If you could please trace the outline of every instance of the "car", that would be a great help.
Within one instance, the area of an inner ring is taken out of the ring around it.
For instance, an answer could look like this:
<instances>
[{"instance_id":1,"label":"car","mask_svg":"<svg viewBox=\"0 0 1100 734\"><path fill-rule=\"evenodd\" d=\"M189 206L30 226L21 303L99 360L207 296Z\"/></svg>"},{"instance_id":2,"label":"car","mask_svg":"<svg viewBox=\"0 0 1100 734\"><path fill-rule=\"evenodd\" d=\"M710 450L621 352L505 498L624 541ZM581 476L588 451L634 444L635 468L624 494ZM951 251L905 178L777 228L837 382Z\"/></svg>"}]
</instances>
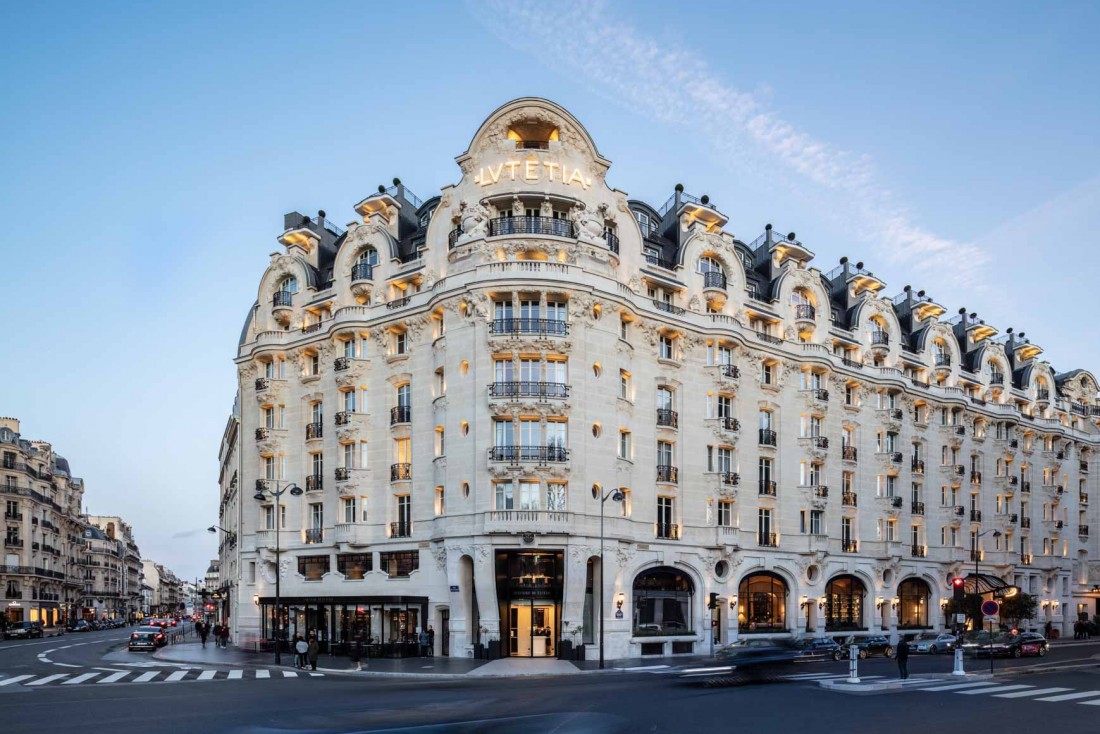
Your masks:
<instances>
[{"instance_id":1,"label":"car","mask_svg":"<svg viewBox=\"0 0 1100 734\"><path fill-rule=\"evenodd\" d=\"M978 647L974 649L975 656L984 657L991 655L996 656L1009 656L1017 658L1027 655L1045 656L1049 650L1049 644L1042 634L1032 632L1003 636L994 636L992 644L984 647Z\"/></svg>"},{"instance_id":2,"label":"car","mask_svg":"<svg viewBox=\"0 0 1100 734\"><path fill-rule=\"evenodd\" d=\"M178 619L174 617L168 620L170 626L174 627L178 625Z\"/></svg>"},{"instance_id":3,"label":"car","mask_svg":"<svg viewBox=\"0 0 1100 734\"><path fill-rule=\"evenodd\" d=\"M10 623L4 636L9 639L22 639L39 638L43 637L43 628L41 623L35 622L26 621L20 622Z\"/></svg>"},{"instance_id":4,"label":"car","mask_svg":"<svg viewBox=\"0 0 1100 734\"><path fill-rule=\"evenodd\" d=\"M944 632L942 633L921 633L909 642L911 652L917 654L935 654L949 652L954 650L957 640L955 636L949 633Z\"/></svg>"},{"instance_id":5,"label":"car","mask_svg":"<svg viewBox=\"0 0 1100 734\"><path fill-rule=\"evenodd\" d=\"M893 657L894 649L887 638L882 635L871 635L873 636L861 637L850 636L845 640L844 645L847 646L854 644L858 645L859 653L858 652L859 659L865 659L872 656L878 655L882 655L888 658Z\"/></svg>"},{"instance_id":6,"label":"car","mask_svg":"<svg viewBox=\"0 0 1100 734\"><path fill-rule=\"evenodd\" d=\"M966 654L973 654L977 648L989 645L992 637L989 631L983 630L973 630L964 633L961 639L957 644Z\"/></svg>"},{"instance_id":7,"label":"car","mask_svg":"<svg viewBox=\"0 0 1100 734\"><path fill-rule=\"evenodd\" d=\"M808 638L796 641L795 646L797 651L796 662L805 662L831 660L837 661L842 659L845 655L843 648L833 638Z\"/></svg>"},{"instance_id":8,"label":"car","mask_svg":"<svg viewBox=\"0 0 1100 734\"><path fill-rule=\"evenodd\" d=\"M156 626L165 629L168 627L168 623L166 619L159 618L155 618L148 621L147 624L150 626Z\"/></svg>"},{"instance_id":9,"label":"car","mask_svg":"<svg viewBox=\"0 0 1100 734\"><path fill-rule=\"evenodd\" d=\"M165 630L158 626L141 626L132 632L128 644L128 651L147 650L155 650L167 644Z\"/></svg>"},{"instance_id":10,"label":"car","mask_svg":"<svg viewBox=\"0 0 1100 734\"><path fill-rule=\"evenodd\" d=\"M86 632L91 631L91 627L87 621L79 620L74 623L70 629L71 632Z\"/></svg>"}]
</instances>

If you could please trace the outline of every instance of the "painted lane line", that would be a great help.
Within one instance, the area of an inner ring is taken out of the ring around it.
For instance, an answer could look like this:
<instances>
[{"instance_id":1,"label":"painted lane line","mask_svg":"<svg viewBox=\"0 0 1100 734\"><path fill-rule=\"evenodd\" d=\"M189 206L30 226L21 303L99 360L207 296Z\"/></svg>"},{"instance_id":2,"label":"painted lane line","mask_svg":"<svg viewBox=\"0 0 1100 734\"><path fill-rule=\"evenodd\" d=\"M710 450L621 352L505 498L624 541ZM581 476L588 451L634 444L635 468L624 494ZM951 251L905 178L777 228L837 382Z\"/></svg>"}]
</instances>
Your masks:
<instances>
[{"instance_id":1,"label":"painted lane line","mask_svg":"<svg viewBox=\"0 0 1100 734\"><path fill-rule=\"evenodd\" d=\"M196 680L202 681L214 679L217 671L213 670L206 670L202 671Z\"/></svg>"},{"instance_id":2,"label":"painted lane line","mask_svg":"<svg viewBox=\"0 0 1100 734\"><path fill-rule=\"evenodd\" d=\"M1025 691L1003 694L997 694L993 697L1008 698L1021 698L1033 696L1057 693L1071 690L1073 689L1062 687L1054 687L1050 688Z\"/></svg>"},{"instance_id":3,"label":"painted lane line","mask_svg":"<svg viewBox=\"0 0 1100 734\"><path fill-rule=\"evenodd\" d=\"M186 677L189 671L175 671L168 676L164 682L171 682L178 681Z\"/></svg>"},{"instance_id":4,"label":"painted lane line","mask_svg":"<svg viewBox=\"0 0 1100 734\"><path fill-rule=\"evenodd\" d=\"M100 684L117 682L129 675L131 671L120 671L107 676L96 682Z\"/></svg>"},{"instance_id":5,"label":"painted lane line","mask_svg":"<svg viewBox=\"0 0 1100 734\"><path fill-rule=\"evenodd\" d=\"M1100 700L1091 700L1089 701L1085 701L1079 702L1083 705L1093 705L1100 706Z\"/></svg>"},{"instance_id":6,"label":"painted lane line","mask_svg":"<svg viewBox=\"0 0 1100 734\"><path fill-rule=\"evenodd\" d=\"M243 670L230 670L227 679L232 680L237 680L243 678Z\"/></svg>"},{"instance_id":7,"label":"painted lane line","mask_svg":"<svg viewBox=\"0 0 1100 734\"><path fill-rule=\"evenodd\" d=\"M1003 685L992 688L986 688L975 690L958 691L958 695L981 695L1006 692L1014 690L1032 689L1036 686L1019 684L1017 685Z\"/></svg>"},{"instance_id":8,"label":"painted lane line","mask_svg":"<svg viewBox=\"0 0 1100 734\"><path fill-rule=\"evenodd\" d=\"M75 668L81 668L84 666L74 664L58 663L55 662L51 664L62 667Z\"/></svg>"},{"instance_id":9,"label":"painted lane line","mask_svg":"<svg viewBox=\"0 0 1100 734\"><path fill-rule=\"evenodd\" d=\"M67 678L69 674L54 674L23 684L26 686L37 686L42 685L61 679Z\"/></svg>"},{"instance_id":10,"label":"painted lane line","mask_svg":"<svg viewBox=\"0 0 1100 734\"><path fill-rule=\"evenodd\" d=\"M134 683L143 683L151 681L155 679L159 675L159 671L144 672L132 681Z\"/></svg>"},{"instance_id":11,"label":"painted lane line","mask_svg":"<svg viewBox=\"0 0 1100 734\"><path fill-rule=\"evenodd\" d=\"M310 677L323 677L324 675L323 673L315 672L311 672L309 673Z\"/></svg>"},{"instance_id":12,"label":"painted lane line","mask_svg":"<svg viewBox=\"0 0 1100 734\"><path fill-rule=\"evenodd\" d=\"M255 676L256 679L266 679L270 678L270 670L257 670Z\"/></svg>"},{"instance_id":13,"label":"painted lane line","mask_svg":"<svg viewBox=\"0 0 1100 734\"><path fill-rule=\"evenodd\" d=\"M971 689L981 687L985 687L997 685L994 681L987 681L985 682L976 682L936 686L920 689L928 692L951 691L960 691L966 689Z\"/></svg>"},{"instance_id":14,"label":"painted lane line","mask_svg":"<svg viewBox=\"0 0 1100 734\"><path fill-rule=\"evenodd\" d=\"M76 685L93 678L99 675L99 673L85 673L69 680L63 682L62 685Z\"/></svg>"},{"instance_id":15,"label":"painted lane line","mask_svg":"<svg viewBox=\"0 0 1100 734\"><path fill-rule=\"evenodd\" d=\"M284 678L294 678L298 676L297 671L283 670L282 674Z\"/></svg>"},{"instance_id":16,"label":"painted lane line","mask_svg":"<svg viewBox=\"0 0 1100 734\"><path fill-rule=\"evenodd\" d=\"M32 675L20 675L9 678L0 680L0 686L4 686L17 683L21 681L29 679L35 677Z\"/></svg>"},{"instance_id":17,"label":"painted lane line","mask_svg":"<svg viewBox=\"0 0 1100 734\"><path fill-rule=\"evenodd\" d=\"M1078 692L1054 696L1035 699L1036 700L1050 702L1057 702L1100 696L1100 690L1093 690L1095 691Z\"/></svg>"}]
</instances>

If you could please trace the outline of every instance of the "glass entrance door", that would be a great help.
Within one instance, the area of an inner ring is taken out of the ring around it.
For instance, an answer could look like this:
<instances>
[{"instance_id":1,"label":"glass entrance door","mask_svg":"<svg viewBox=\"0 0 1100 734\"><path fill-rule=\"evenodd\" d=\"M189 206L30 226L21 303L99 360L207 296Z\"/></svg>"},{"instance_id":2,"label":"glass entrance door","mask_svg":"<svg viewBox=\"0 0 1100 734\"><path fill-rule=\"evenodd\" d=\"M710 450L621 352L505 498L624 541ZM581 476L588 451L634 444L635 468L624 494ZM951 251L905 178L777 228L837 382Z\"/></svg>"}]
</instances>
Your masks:
<instances>
[{"instance_id":1,"label":"glass entrance door","mask_svg":"<svg viewBox=\"0 0 1100 734\"><path fill-rule=\"evenodd\" d=\"M552 602L533 600L511 605L509 612L509 633L510 655L522 657L552 657L555 653L553 644L555 624L555 607Z\"/></svg>"}]
</instances>

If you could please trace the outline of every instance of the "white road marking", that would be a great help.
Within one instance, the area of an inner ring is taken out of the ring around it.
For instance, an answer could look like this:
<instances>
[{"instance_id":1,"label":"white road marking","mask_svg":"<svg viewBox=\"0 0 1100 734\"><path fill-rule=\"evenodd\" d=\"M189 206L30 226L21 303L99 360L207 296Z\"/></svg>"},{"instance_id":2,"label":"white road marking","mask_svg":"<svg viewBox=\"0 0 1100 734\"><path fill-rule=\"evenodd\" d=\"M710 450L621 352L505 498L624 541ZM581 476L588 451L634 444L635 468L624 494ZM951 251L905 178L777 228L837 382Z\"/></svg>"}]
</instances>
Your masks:
<instances>
[{"instance_id":1,"label":"white road marking","mask_svg":"<svg viewBox=\"0 0 1100 734\"><path fill-rule=\"evenodd\" d=\"M159 675L159 671L152 671L143 673L136 678L132 682L137 683L141 683L148 682L155 679Z\"/></svg>"},{"instance_id":2,"label":"white road marking","mask_svg":"<svg viewBox=\"0 0 1100 734\"><path fill-rule=\"evenodd\" d=\"M1100 696L1100 690L1078 692L1041 698L1035 699L1041 701L1054 702L1058 702L1098 696Z\"/></svg>"},{"instance_id":3,"label":"white road marking","mask_svg":"<svg viewBox=\"0 0 1100 734\"><path fill-rule=\"evenodd\" d=\"M69 674L54 674L23 684L26 686L37 686L46 684L56 680L62 679L68 677Z\"/></svg>"},{"instance_id":4,"label":"white road marking","mask_svg":"<svg viewBox=\"0 0 1100 734\"><path fill-rule=\"evenodd\" d=\"M165 682L171 682L178 681L182 679L187 675L188 671L174 671L166 678Z\"/></svg>"},{"instance_id":5,"label":"white road marking","mask_svg":"<svg viewBox=\"0 0 1100 734\"><path fill-rule=\"evenodd\" d=\"M1028 689L1033 689L1035 686L1019 684L1017 685L997 686L993 688L985 688L977 690L958 691L959 695L979 695L999 693L1015 690Z\"/></svg>"},{"instance_id":6,"label":"white road marking","mask_svg":"<svg viewBox=\"0 0 1100 734\"><path fill-rule=\"evenodd\" d=\"M231 670L228 674L227 679L232 680L241 679L243 675L243 670Z\"/></svg>"},{"instance_id":7,"label":"white road marking","mask_svg":"<svg viewBox=\"0 0 1100 734\"><path fill-rule=\"evenodd\" d=\"M270 670L257 670L255 674L256 679L266 679L270 678Z\"/></svg>"},{"instance_id":8,"label":"white road marking","mask_svg":"<svg viewBox=\"0 0 1100 734\"><path fill-rule=\"evenodd\" d=\"M985 682L974 682L936 686L920 689L927 692L949 691L958 691L966 689L971 689L981 687L985 687L997 685L994 681L987 681Z\"/></svg>"},{"instance_id":9,"label":"white road marking","mask_svg":"<svg viewBox=\"0 0 1100 734\"><path fill-rule=\"evenodd\" d=\"M81 668L84 666L74 664L58 663L54 662L53 665L62 667L75 668Z\"/></svg>"},{"instance_id":10,"label":"white road marking","mask_svg":"<svg viewBox=\"0 0 1100 734\"><path fill-rule=\"evenodd\" d=\"M284 678L293 678L298 676L297 672L288 670L282 670L282 674Z\"/></svg>"},{"instance_id":11,"label":"white road marking","mask_svg":"<svg viewBox=\"0 0 1100 734\"><path fill-rule=\"evenodd\" d=\"M86 673L78 676L69 680L63 682L62 685L72 685L79 684L90 679L95 677L99 675L99 673L92 672L94 673Z\"/></svg>"},{"instance_id":12,"label":"white road marking","mask_svg":"<svg viewBox=\"0 0 1100 734\"><path fill-rule=\"evenodd\" d=\"M0 680L0 686L4 686L20 682L34 677L33 675L20 675L14 677Z\"/></svg>"},{"instance_id":13,"label":"white road marking","mask_svg":"<svg viewBox=\"0 0 1100 734\"><path fill-rule=\"evenodd\" d=\"M129 675L131 671L120 671L107 676L97 682L101 684L106 683L111 683L116 682L124 678Z\"/></svg>"},{"instance_id":14,"label":"white road marking","mask_svg":"<svg viewBox=\"0 0 1100 734\"><path fill-rule=\"evenodd\" d=\"M213 670L206 670L202 671L196 680L202 681L206 680L210 680L214 678L217 671Z\"/></svg>"},{"instance_id":15,"label":"white road marking","mask_svg":"<svg viewBox=\"0 0 1100 734\"><path fill-rule=\"evenodd\" d=\"M1052 688L1032 690L1003 694L996 694L995 697L1006 698L1021 698L1033 696L1057 693L1071 690L1073 689L1062 687L1052 687Z\"/></svg>"},{"instance_id":16,"label":"white road marking","mask_svg":"<svg viewBox=\"0 0 1100 734\"><path fill-rule=\"evenodd\" d=\"M317 672L311 672L309 673L310 677L323 677L324 674Z\"/></svg>"},{"instance_id":17,"label":"white road marking","mask_svg":"<svg viewBox=\"0 0 1100 734\"><path fill-rule=\"evenodd\" d=\"M1084 701L1080 702L1082 705L1100 705L1100 700L1092 700L1088 701Z\"/></svg>"}]
</instances>

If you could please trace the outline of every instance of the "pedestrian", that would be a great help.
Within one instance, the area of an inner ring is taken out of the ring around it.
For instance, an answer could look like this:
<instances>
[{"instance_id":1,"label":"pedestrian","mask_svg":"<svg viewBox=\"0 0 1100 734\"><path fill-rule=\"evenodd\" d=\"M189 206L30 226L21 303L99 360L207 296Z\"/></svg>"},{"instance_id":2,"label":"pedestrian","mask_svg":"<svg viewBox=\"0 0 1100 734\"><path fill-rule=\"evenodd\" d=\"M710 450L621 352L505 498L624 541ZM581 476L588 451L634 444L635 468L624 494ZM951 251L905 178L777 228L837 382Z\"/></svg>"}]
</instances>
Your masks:
<instances>
[{"instance_id":1,"label":"pedestrian","mask_svg":"<svg viewBox=\"0 0 1100 734\"><path fill-rule=\"evenodd\" d=\"M428 643L429 637L426 630L422 629L418 635L417 638L420 656L427 656Z\"/></svg>"},{"instance_id":2,"label":"pedestrian","mask_svg":"<svg viewBox=\"0 0 1100 734\"><path fill-rule=\"evenodd\" d=\"M909 645L906 639L902 636L899 640L895 653L897 662L899 669L899 677L903 680L909 677L908 667Z\"/></svg>"},{"instance_id":3,"label":"pedestrian","mask_svg":"<svg viewBox=\"0 0 1100 734\"><path fill-rule=\"evenodd\" d=\"M1053 626L1051 621L1048 620L1045 624L1044 629L1045 633L1045 637L1049 640L1051 636Z\"/></svg>"},{"instance_id":4,"label":"pedestrian","mask_svg":"<svg viewBox=\"0 0 1100 734\"><path fill-rule=\"evenodd\" d=\"M196 626L197 631L202 643L202 646L204 649L207 641L208 633L208 629L206 624L199 622Z\"/></svg>"},{"instance_id":5,"label":"pedestrian","mask_svg":"<svg viewBox=\"0 0 1100 734\"><path fill-rule=\"evenodd\" d=\"M219 642L221 648L227 649L227 646L229 638L229 629L228 624L223 624L220 631Z\"/></svg>"},{"instance_id":6,"label":"pedestrian","mask_svg":"<svg viewBox=\"0 0 1100 734\"><path fill-rule=\"evenodd\" d=\"M433 627L429 624L428 631L428 642L429 656L434 658L434 645L435 633Z\"/></svg>"},{"instance_id":7,"label":"pedestrian","mask_svg":"<svg viewBox=\"0 0 1100 734\"><path fill-rule=\"evenodd\" d=\"M307 646L307 656L311 671L317 671L317 662L319 654L319 645L315 636L311 634L309 642Z\"/></svg>"},{"instance_id":8,"label":"pedestrian","mask_svg":"<svg viewBox=\"0 0 1100 734\"><path fill-rule=\"evenodd\" d=\"M361 635L357 635L353 641L349 653L350 661L356 665L355 670L360 671L362 670L361 660L363 653L363 641Z\"/></svg>"},{"instance_id":9,"label":"pedestrian","mask_svg":"<svg viewBox=\"0 0 1100 734\"><path fill-rule=\"evenodd\" d=\"M295 638L295 668L302 668L306 667L306 657L309 647L309 646L299 633Z\"/></svg>"}]
</instances>

